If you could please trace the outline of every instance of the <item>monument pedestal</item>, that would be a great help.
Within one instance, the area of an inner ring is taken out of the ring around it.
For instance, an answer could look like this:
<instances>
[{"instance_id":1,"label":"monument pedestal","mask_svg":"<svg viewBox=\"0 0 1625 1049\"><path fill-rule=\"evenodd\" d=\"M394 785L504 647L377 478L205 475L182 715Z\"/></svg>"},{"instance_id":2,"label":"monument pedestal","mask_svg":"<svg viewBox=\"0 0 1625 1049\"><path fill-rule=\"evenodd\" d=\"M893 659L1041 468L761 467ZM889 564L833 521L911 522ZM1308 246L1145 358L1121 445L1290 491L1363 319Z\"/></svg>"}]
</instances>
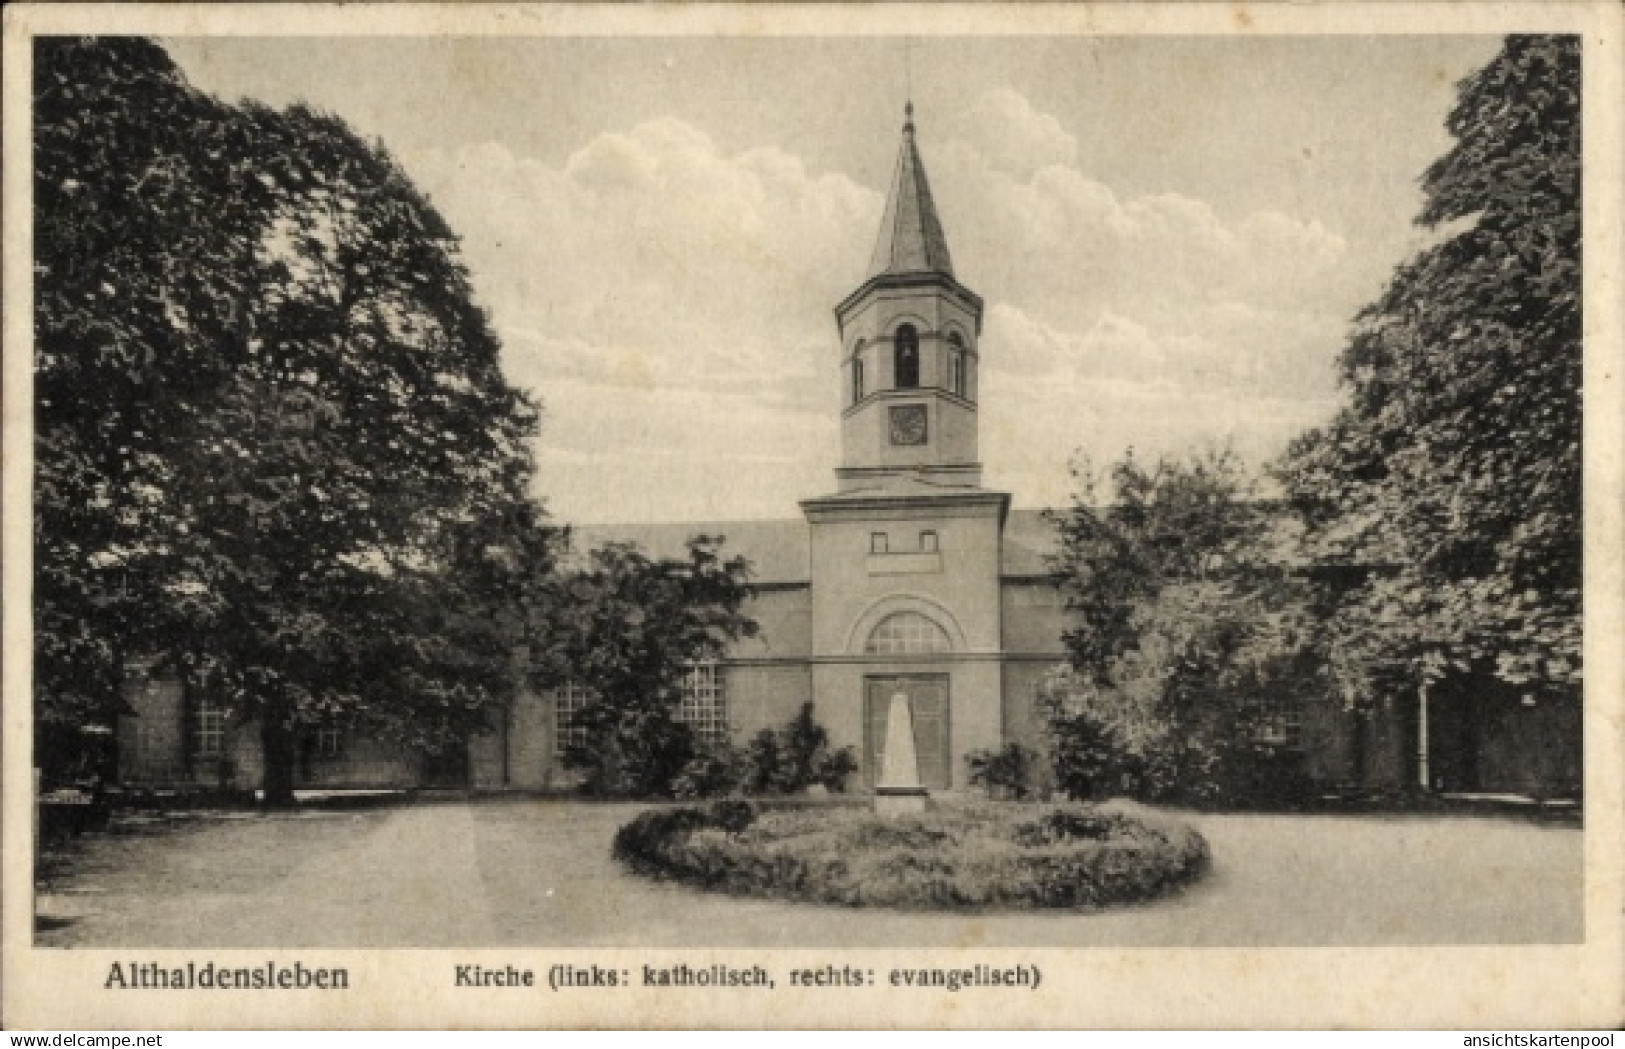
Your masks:
<instances>
[{"instance_id":1,"label":"monument pedestal","mask_svg":"<svg viewBox=\"0 0 1625 1049\"><path fill-rule=\"evenodd\" d=\"M892 816L918 814L925 812L928 793L924 787L896 787L878 786L876 790L874 808L877 814L883 816Z\"/></svg>"}]
</instances>

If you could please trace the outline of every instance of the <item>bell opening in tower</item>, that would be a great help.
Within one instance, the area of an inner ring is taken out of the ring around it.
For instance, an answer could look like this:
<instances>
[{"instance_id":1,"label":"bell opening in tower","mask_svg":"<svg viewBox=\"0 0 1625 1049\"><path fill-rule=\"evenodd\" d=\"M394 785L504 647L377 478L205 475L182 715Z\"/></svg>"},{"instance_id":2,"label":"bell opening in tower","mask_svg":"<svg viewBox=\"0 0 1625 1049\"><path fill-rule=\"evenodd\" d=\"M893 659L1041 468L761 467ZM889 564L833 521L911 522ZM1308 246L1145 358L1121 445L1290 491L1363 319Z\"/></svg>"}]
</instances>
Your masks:
<instances>
[{"instance_id":1,"label":"bell opening in tower","mask_svg":"<svg viewBox=\"0 0 1625 1049\"><path fill-rule=\"evenodd\" d=\"M895 366L895 387L901 389L917 388L919 384L919 351L917 330L911 325L905 324L898 328L896 335Z\"/></svg>"}]
</instances>

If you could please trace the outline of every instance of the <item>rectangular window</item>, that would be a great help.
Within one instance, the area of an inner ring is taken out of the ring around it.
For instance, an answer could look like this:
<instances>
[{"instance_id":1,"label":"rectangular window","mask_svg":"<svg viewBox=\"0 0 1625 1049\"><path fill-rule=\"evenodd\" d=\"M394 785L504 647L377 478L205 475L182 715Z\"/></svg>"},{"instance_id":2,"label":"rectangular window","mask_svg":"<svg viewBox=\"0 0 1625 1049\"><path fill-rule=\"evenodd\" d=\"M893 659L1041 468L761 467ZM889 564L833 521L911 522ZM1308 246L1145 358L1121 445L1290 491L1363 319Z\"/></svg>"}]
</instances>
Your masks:
<instances>
[{"instance_id":1,"label":"rectangular window","mask_svg":"<svg viewBox=\"0 0 1625 1049\"><path fill-rule=\"evenodd\" d=\"M889 546L889 541L888 534L883 532L876 532L871 534L871 554L884 554L888 552Z\"/></svg>"},{"instance_id":2,"label":"rectangular window","mask_svg":"<svg viewBox=\"0 0 1625 1049\"><path fill-rule=\"evenodd\" d=\"M585 727L577 722L577 716L589 703L591 693L570 681L562 687L551 692L554 721L553 749L555 758L562 758L571 743L581 746L586 743Z\"/></svg>"},{"instance_id":3,"label":"rectangular window","mask_svg":"<svg viewBox=\"0 0 1625 1049\"><path fill-rule=\"evenodd\" d=\"M919 538L919 548L921 552L933 553L938 552L938 534L933 530L925 530L920 533Z\"/></svg>"},{"instance_id":4,"label":"rectangular window","mask_svg":"<svg viewBox=\"0 0 1625 1049\"><path fill-rule=\"evenodd\" d=\"M341 728L334 726L327 726L318 729L316 741L316 750L319 757L325 759L335 759L341 757L343 753L343 732Z\"/></svg>"},{"instance_id":5,"label":"rectangular window","mask_svg":"<svg viewBox=\"0 0 1625 1049\"><path fill-rule=\"evenodd\" d=\"M1298 745L1301 729L1301 711L1296 701L1288 696L1265 696L1255 701L1253 740L1260 745L1289 747Z\"/></svg>"},{"instance_id":6,"label":"rectangular window","mask_svg":"<svg viewBox=\"0 0 1625 1049\"><path fill-rule=\"evenodd\" d=\"M224 743L226 714L222 708L205 702L199 705L196 712L196 733L194 741L194 754L200 758L218 758L224 754Z\"/></svg>"},{"instance_id":7,"label":"rectangular window","mask_svg":"<svg viewBox=\"0 0 1625 1049\"><path fill-rule=\"evenodd\" d=\"M677 720L690 726L701 741L711 745L719 745L728 741L729 735L723 679L720 669L714 661L691 665L686 672Z\"/></svg>"}]
</instances>

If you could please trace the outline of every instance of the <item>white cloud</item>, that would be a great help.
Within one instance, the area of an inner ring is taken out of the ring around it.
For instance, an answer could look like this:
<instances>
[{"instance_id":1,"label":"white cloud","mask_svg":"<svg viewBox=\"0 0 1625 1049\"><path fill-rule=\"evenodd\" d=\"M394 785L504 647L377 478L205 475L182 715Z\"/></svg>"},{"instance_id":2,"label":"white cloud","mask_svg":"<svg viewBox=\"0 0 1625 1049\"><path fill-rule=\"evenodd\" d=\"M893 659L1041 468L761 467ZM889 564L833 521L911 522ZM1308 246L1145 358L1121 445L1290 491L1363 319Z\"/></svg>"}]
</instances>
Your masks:
<instances>
[{"instance_id":1,"label":"white cloud","mask_svg":"<svg viewBox=\"0 0 1625 1049\"><path fill-rule=\"evenodd\" d=\"M1113 378L1153 383L1166 373L1167 353L1147 327L1127 317L1104 312L1086 332L1071 332L1048 325L1014 306L996 302L988 311L982 342L984 376L1001 374L1013 383L1028 382L1067 383L1082 380Z\"/></svg>"},{"instance_id":2,"label":"white cloud","mask_svg":"<svg viewBox=\"0 0 1625 1049\"><path fill-rule=\"evenodd\" d=\"M982 449L989 485L1014 492L1018 501L1028 505L1060 505L1074 489L1065 465L1079 451L1099 466L1115 460L1130 448L1143 457L1182 456L1193 450L1227 445L1256 463L1276 454L1291 436L1323 421L1333 409L1334 401L1320 398L1255 396L1239 398L1222 391L1111 379L1087 379L1068 384L1035 384L995 374L983 384Z\"/></svg>"},{"instance_id":3,"label":"white cloud","mask_svg":"<svg viewBox=\"0 0 1625 1049\"><path fill-rule=\"evenodd\" d=\"M1053 165L1075 166L1078 158L1078 141L1051 115L1038 112L1024 96L1006 87L986 92L975 105L960 115L954 125L964 139L980 144L990 163L1015 176L1028 176L1039 169Z\"/></svg>"},{"instance_id":4,"label":"white cloud","mask_svg":"<svg viewBox=\"0 0 1625 1049\"><path fill-rule=\"evenodd\" d=\"M681 517L703 503L680 492L678 463L692 461L721 480L709 497L752 504L756 513L787 514L810 488L788 490L760 468L775 455L807 455L808 418L827 440L834 433L837 389L830 309L857 282L883 202L878 194L838 174L813 174L798 158L769 147L727 156L700 129L666 118L595 137L556 167L523 158L497 143L404 157L414 177L464 238L464 253L505 344L505 366L513 380L541 395L545 407L540 486L560 517ZM761 493L746 495L730 478L748 479ZM655 459L666 464L656 477L647 472ZM834 449L819 472L827 478ZM763 446L781 448L763 460Z\"/></svg>"},{"instance_id":5,"label":"white cloud","mask_svg":"<svg viewBox=\"0 0 1625 1049\"><path fill-rule=\"evenodd\" d=\"M1003 472L1022 501L1050 501L1068 484L1061 462L1080 445L1109 460L1129 447L1175 454L1199 445L1227 441L1258 460L1272 456L1296 433L1328 416L1335 400L1334 362L1350 316L1359 303L1346 290L1348 243L1337 230L1275 210L1226 215L1206 202L1173 193L1124 196L1086 174L1058 121L1044 140L1056 143L1048 163L1038 163L1039 150L1012 150L1011 135L971 119L959 125L960 135L927 160L961 278L976 287L990 304L982 344L984 456L994 477ZM1010 113L1017 128L1048 127L1048 119L1008 91L997 91L977 111Z\"/></svg>"},{"instance_id":6,"label":"white cloud","mask_svg":"<svg viewBox=\"0 0 1625 1049\"><path fill-rule=\"evenodd\" d=\"M1083 333L1057 329L1011 305L993 306L983 336L981 419L989 483L1008 486L1025 503L1053 503L1071 491L1064 464L1074 451L1083 450L1101 464L1132 448L1145 455L1182 455L1194 449L1228 444L1255 462L1276 455L1295 434L1326 419L1336 402L1328 358L1302 350L1319 342L1335 345L1336 326L1322 326L1316 318L1267 312L1231 302L1192 311L1189 329L1164 330L1109 311Z\"/></svg>"},{"instance_id":7,"label":"white cloud","mask_svg":"<svg viewBox=\"0 0 1625 1049\"><path fill-rule=\"evenodd\" d=\"M409 155L403 161L462 236L475 284L504 339L508 373L545 402L540 485L560 518L590 520L790 515L798 498L825 491L838 456L839 382L832 307L860 282L884 201L841 173L814 173L797 157L771 146L729 154L692 124L664 118L596 136L558 164L539 163L496 143ZM982 343L984 455L991 483L1009 484L1023 503L1058 501L1067 492L1066 460L1080 445L1109 460L1126 446L1171 451L1224 438L1262 458L1331 410L1333 358L1353 306L1337 288L1346 247L1339 232L1276 210L1226 215L1205 202L1170 193L1124 196L1086 174L1076 137L1013 90L992 91L956 123L955 138L921 144L960 276L989 303Z\"/></svg>"},{"instance_id":8,"label":"white cloud","mask_svg":"<svg viewBox=\"0 0 1625 1049\"><path fill-rule=\"evenodd\" d=\"M794 500L829 488L829 467L839 453L835 411L801 411L766 401L749 392L726 394L655 387L638 389L560 379L540 386L546 402L546 430L538 458L538 484L558 516L569 520L594 521L685 520L788 516L795 512Z\"/></svg>"},{"instance_id":9,"label":"white cloud","mask_svg":"<svg viewBox=\"0 0 1625 1049\"><path fill-rule=\"evenodd\" d=\"M1282 306L1316 300L1337 284L1347 245L1345 239L1316 220L1303 221L1273 210L1226 217L1205 202L1170 193L1123 198L1075 166L1054 164L1014 176L992 158L997 145L956 139L942 150L943 162L929 165L956 259L988 298L1063 311L1072 325L1089 324L1103 310L1144 314L1150 306L1165 314L1187 311L1192 303L1228 298Z\"/></svg>"},{"instance_id":10,"label":"white cloud","mask_svg":"<svg viewBox=\"0 0 1625 1049\"><path fill-rule=\"evenodd\" d=\"M846 291L882 207L878 195L838 175L812 176L795 157L770 149L726 157L696 128L671 119L596 138L555 169L516 157L497 144L407 158L415 174L461 234L477 282L505 332L523 328L621 353L644 353L659 382L704 385L759 382L751 366L806 370L796 351L826 338L828 308Z\"/></svg>"}]
</instances>

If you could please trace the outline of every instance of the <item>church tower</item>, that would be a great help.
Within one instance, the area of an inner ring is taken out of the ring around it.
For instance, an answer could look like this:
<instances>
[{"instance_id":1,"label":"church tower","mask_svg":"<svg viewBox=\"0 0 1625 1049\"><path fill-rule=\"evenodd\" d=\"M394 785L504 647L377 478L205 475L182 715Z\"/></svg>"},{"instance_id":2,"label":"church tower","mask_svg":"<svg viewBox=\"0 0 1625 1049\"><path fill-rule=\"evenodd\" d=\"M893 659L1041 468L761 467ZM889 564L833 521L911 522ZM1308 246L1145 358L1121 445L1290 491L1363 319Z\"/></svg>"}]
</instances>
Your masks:
<instances>
[{"instance_id":1,"label":"church tower","mask_svg":"<svg viewBox=\"0 0 1625 1049\"><path fill-rule=\"evenodd\" d=\"M980 482L977 422L978 348L983 300L956 280L948 247L917 146L911 103L906 107L902 141L883 218L865 281L834 310L843 349L843 462L837 473L841 491L903 489L912 484L975 488Z\"/></svg>"},{"instance_id":2,"label":"church tower","mask_svg":"<svg viewBox=\"0 0 1625 1049\"><path fill-rule=\"evenodd\" d=\"M842 366L842 453L834 493L800 503L810 527L811 694L836 746L851 746L861 755L862 781L872 787L883 765L888 717L898 693L908 696L920 782L933 791L963 787L967 753L1001 745L1004 725L1001 560L1009 495L982 488L978 443L978 369L983 301L957 279L916 140L911 104L868 276L835 310Z\"/></svg>"}]
</instances>

